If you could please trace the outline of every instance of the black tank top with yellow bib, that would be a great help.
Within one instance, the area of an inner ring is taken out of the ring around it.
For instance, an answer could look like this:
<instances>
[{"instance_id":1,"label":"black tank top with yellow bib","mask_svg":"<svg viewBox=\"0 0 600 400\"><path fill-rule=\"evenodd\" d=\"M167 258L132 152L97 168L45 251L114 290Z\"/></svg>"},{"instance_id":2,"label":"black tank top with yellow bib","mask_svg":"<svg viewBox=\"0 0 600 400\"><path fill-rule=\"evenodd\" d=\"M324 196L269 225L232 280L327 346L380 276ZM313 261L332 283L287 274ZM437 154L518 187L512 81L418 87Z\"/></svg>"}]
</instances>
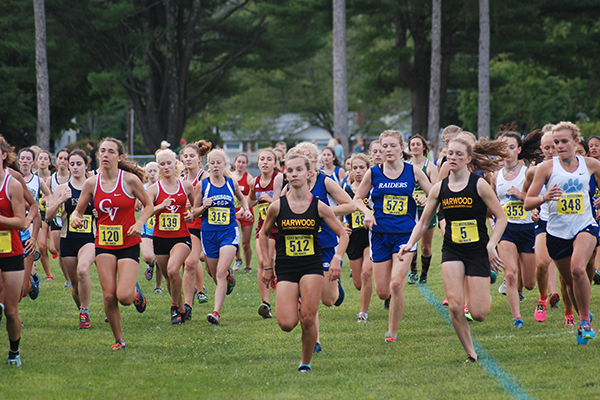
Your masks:
<instances>
[{"instance_id":1,"label":"black tank top with yellow bib","mask_svg":"<svg viewBox=\"0 0 600 400\"><path fill-rule=\"evenodd\" d=\"M295 270L304 267L322 266L322 258L320 245L318 235L322 220L318 211L318 204L319 200L316 196L312 196L311 202L307 210L301 214L296 214L291 210L286 196L280 197L280 208L277 220L277 225L279 229L276 247L276 269L278 273L283 269L292 268Z\"/></svg>"},{"instance_id":2,"label":"black tank top with yellow bib","mask_svg":"<svg viewBox=\"0 0 600 400\"><path fill-rule=\"evenodd\" d=\"M73 187L71 182L69 182L68 186L71 191L72 196L64 204L64 211L62 214L63 222L61 232L61 238L74 239L95 239L95 226L93 214L93 200L88 204L83 215L83 224L81 227L76 229L72 227L70 219L72 213L76 208L82 191Z\"/></svg>"},{"instance_id":3,"label":"black tank top with yellow bib","mask_svg":"<svg viewBox=\"0 0 600 400\"><path fill-rule=\"evenodd\" d=\"M417 196L423 196L427 197L427 195L423 189L417 184L419 183L415 183L415 187L413 193L413 197L416 202ZM429 163L429 159L425 159L424 165L422 169L431 184L431 179L427 173L427 168ZM417 211L421 211L425 208L421 206L420 206L418 202L417 203ZM411 159L411 163L412 165L412 161Z\"/></svg>"},{"instance_id":4,"label":"black tank top with yellow bib","mask_svg":"<svg viewBox=\"0 0 600 400\"><path fill-rule=\"evenodd\" d=\"M443 180L440 189L439 197L440 207L444 212L446 221L446 229L443 244L444 249L448 248L465 254L474 253L480 254L486 251L486 246L489 240L488 236L486 223L487 215L487 206L477 192L477 181L482 178L474 173L470 173L469 180L465 188L458 192L451 191L448 186L448 177Z\"/></svg>"},{"instance_id":5,"label":"black tank top with yellow bib","mask_svg":"<svg viewBox=\"0 0 600 400\"><path fill-rule=\"evenodd\" d=\"M353 232L359 230L365 230L364 223L364 214L358 210L357 210L350 214L346 215L345 218ZM348 183L344 189L351 199L353 199L355 195L351 185ZM364 198L363 201L365 205L368 209L371 209L368 198Z\"/></svg>"}]
</instances>

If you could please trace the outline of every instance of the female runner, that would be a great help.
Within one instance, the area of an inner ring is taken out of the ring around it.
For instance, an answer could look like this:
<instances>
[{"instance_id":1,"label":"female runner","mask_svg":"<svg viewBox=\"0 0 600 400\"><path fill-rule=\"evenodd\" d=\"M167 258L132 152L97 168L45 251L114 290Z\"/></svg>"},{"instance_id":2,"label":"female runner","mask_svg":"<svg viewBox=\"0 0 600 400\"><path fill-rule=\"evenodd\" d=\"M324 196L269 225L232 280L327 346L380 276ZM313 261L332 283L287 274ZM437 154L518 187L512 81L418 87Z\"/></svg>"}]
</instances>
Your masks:
<instances>
[{"instance_id":1,"label":"female runner","mask_svg":"<svg viewBox=\"0 0 600 400\"><path fill-rule=\"evenodd\" d=\"M358 314L358 322L366 322L368 318L368 310L372 294L372 274L373 266L370 257L370 251L368 231L364 226L364 214L359 211L356 211L351 214L347 215L346 231L349 236L349 244L346 251L349 259L354 284L357 290L361 291L360 299L360 310ZM350 182L346 185L345 190L352 199L355 195L354 190L357 190L361 183L365 174L371 167L369 158L364 153L356 153L351 157L350 164L350 174L348 175ZM369 207L366 199L365 206Z\"/></svg>"},{"instance_id":2,"label":"female runner","mask_svg":"<svg viewBox=\"0 0 600 400\"><path fill-rule=\"evenodd\" d=\"M48 240L50 229L45 217L47 198L43 193L38 202L41 220L41 228L37 240L38 250L40 254L40 261L46 274L47 280L53 280L50 265L48 253ZM56 169L56 166L51 162L52 158L50 152L43 150L38 154L36 163L38 167L37 174L41 180L45 184Z\"/></svg>"},{"instance_id":3,"label":"female runner","mask_svg":"<svg viewBox=\"0 0 600 400\"><path fill-rule=\"evenodd\" d=\"M577 333L577 344L586 344L589 339L595 338L595 332L590 323L590 283L594 273L593 268L589 268L588 262L598 242L598 226L591 212L589 193L590 174L594 174L597 185L600 181L600 162L594 159L575 155L576 146L579 140L579 130L575 124L563 121L554 126L552 130L557 157L553 157L552 161L546 161L539 165L528 193L525 204L526 209L538 207L544 202L548 202L549 214L547 229L547 246L550 256L555 262L560 274L567 286L567 290L581 321ZM548 188L544 195L540 195L543 184Z\"/></svg>"},{"instance_id":4,"label":"female runner","mask_svg":"<svg viewBox=\"0 0 600 400\"><path fill-rule=\"evenodd\" d=\"M151 281L154 275L154 268L156 264L156 260L153 248L153 235L156 219L154 215L143 225L141 236L141 250L143 261L147 264L145 274L146 280ZM144 167L145 177L147 181L144 185L144 189L147 191L148 187L156 183L158 179L158 164L155 162L150 162ZM163 277L162 273L159 268L156 276L154 292L158 294L162 293L162 288L161 288ZM136 208L141 209L141 202L140 205Z\"/></svg>"},{"instance_id":5,"label":"female runner","mask_svg":"<svg viewBox=\"0 0 600 400\"><path fill-rule=\"evenodd\" d=\"M272 149L267 148L260 151L258 155L258 164L261 174L250 181L249 186L251 191L248 197L251 208L258 202L259 217L256 229L256 239L258 239L269 205L278 198L281 191L281 184L275 184L275 180L279 173L275 169L277 156ZM270 302L270 290L262 284L262 265L266 265L268 262L262 259L261 242L256 240L256 250L259 261L257 280L262 303L258 306L258 314L265 319L272 318ZM271 230L268 242L268 253L270 256L269 260L273 260L276 239L277 237L277 226Z\"/></svg>"},{"instance_id":6,"label":"female runner","mask_svg":"<svg viewBox=\"0 0 600 400\"><path fill-rule=\"evenodd\" d=\"M276 222L279 228L275 266L278 281L276 294L278 323L282 330L288 332L292 331L300 319L302 330L302 359L298 371L308 373L311 369L311 357L317 341L317 333L316 319L324 278L318 231L322 221L326 222L330 228L341 240L333 258L331 267L327 273L328 280L335 283L339 277L339 265L348 244L348 236L331 209L310 192L308 181L313 178L313 167L307 157L297 154L290 154L286 160L286 171L289 189L286 195L276 200L270 206L259 237L262 251L262 282L268 288L274 277L273 269L268 249L268 236ZM298 312L298 300L301 295L302 302Z\"/></svg>"},{"instance_id":7,"label":"female runner","mask_svg":"<svg viewBox=\"0 0 600 400\"><path fill-rule=\"evenodd\" d=\"M83 150L77 149L69 154L68 160L71 177L69 182L59 185L55 190L52 201L47 210L48 217L52 221L61 209L62 225L60 244L60 252L66 270L72 284L72 297L79 310L79 329L87 329L91 326L90 322L89 309L91 293L91 282L89 272L95 257L95 219L92 212L94 208L92 201L88 202L84 210L82 227L78 229L72 228L70 218L78 203L82 189L87 179L87 155Z\"/></svg>"},{"instance_id":8,"label":"female runner","mask_svg":"<svg viewBox=\"0 0 600 400\"><path fill-rule=\"evenodd\" d=\"M204 258L201 241L201 235L200 231L202 222L201 218L195 218L188 226L192 243L192 248L190 253L185 262L183 281L183 290L185 303L193 305L194 299L195 288L198 288L197 296L199 303L205 303L209 300L204 291L204 271L200 263ZM212 147L211 143L201 139L200 141L186 145L180 153L180 158L186 169L186 174L183 180L191 182L193 187L196 189L199 182L208 176L208 172L201 168L201 163L202 157L208 153ZM190 210L193 204L189 204L188 207Z\"/></svg>"},{"instance_id":9,"label":"female runner","mask_svg":"<svg viewBox=\"0 0 600 400\"><path fill-rule=\"evenodd\" d=\"M426 284L428 272L431 263L432 253L431 249L434 231L437 224L435 216L430 223L427 231L421 240L421 273L420 278L417 274L417 253L415 250L411 264L411 272L408 278L408 284ZM420 135L416 134L409 139L409 147L412 157L410 162L414 167L423 171L430 182L437 182L438 178L438 171L435 165L427 159L428 149L426 139ZM417 184L412 197L425 196L424 192ZM417 204L418 217L420 218L423 211L423 207Z\"/></svg>"},{"instance_id":10,"label":"female runner","mask_svg":"<svg viewBox=\"0 0 600 400\"><path fill-rule=\"evenodd\" d=\"M321 152L321 162L322 166L320 169L328 176L334 180L340 187L342 182L346 175L346 171L342 168L341 163L333 149L329 147L325 147Z\"/></svg>"},{"instance_id":11,"label":"female runner","mask_svg":"<svg viewBox=\"0 0 600 400\"><path fill-rule=\"evenodd\" d=\"M593 135L588 140L589 156L596 159L600 161L600 136ZM595 261L595 272L593 280L595 284L600 285L600 271L597 270L600 265L600 252L597 251ZM600 198L600 188L596 187L595 189L596 190L589 192L593 194L594 200ZM595 217L599 221L600 216L597 209Z\"/></svg>"},{"instance_id":12,"label":"female runner","mask_svg":"<svg viewBox=\"0 0 600 400\"><path fill-rule=\"evenodd\" d=\"M236 197L236 215L242 238L242 248L244 256L245 272L251 272L251 268L252 250L250 242L254 220L247 221L237 214L241 209L240 205ZM233 167L234 165L233 177L237 182L243 195L248 196L250 189L249 182L254 178L246 171L249 161L247 155L242 153L243 154L238 154L234 160ZM242 259L240 256L240 251L238 250L234 267L234 271L241 269ZM251 207L250 211L254 217L253 209Z\"/></svg>"},{"instance_id":13,"label":"female runner","mask_svg":"<svg viewBox=\"0 0 600 400\"><path fill-rule=\"evenodd\" d=\"M67 148L59 150L56 156L57 172L45 181L50 190L52 194L60 184L66 183L72 178L68 169L68 157L71 151ZM53 256L58 254L59 260L59 265L65 279L64 288L70 287L72 284L65 269L63 261L60 257L60 234L62 227L62 219L60 213L52 220L48 220L48 224L50 228L50 236L49 249Z\"/></svg>"},{"instance_id":14,"label":"female runner","mask_svg":"<svg viewBox=\"0 0 600 400\"><path fill-rule=\"evenodd\" d=\"M525 141L521 141L521 134L510 131L503 131L500 140L507 144L508 154L504 161L504 167L493 177L493 186L505 213L508 219L508 223L498 245L498 253L504 264L506 294L515 328L521 328L524 324L520 311L520 300L518 286L518 274L520 273L523 286L529 290L533 290L535 286L535 270L536 260L534 252L535 234L535 224L530 211L525 211L523 207L525 177L528 169L520 160L537 161L539 154L541 131L537 130L531 133Z\"/></svg>"},{"instance_id":15,"label":"female runner","mask_svg":"<svg viewBox=\"0 0 600 400\"><path fill-rule=\"evenodd\" d=\"M180 269L191 252L192 245L187 223L192 221L192 216L187 210L186 204L194 202L193 195L194 188L189 181L183 181L179 179L181 172L178 167L176 154L168 148L157 152L156 158L159 169L159 180L148 188L148 194L154 203L154 210L155 224L153 232L153 248L157 263L162 273L166 277L167 287L171 296L171 304L170 308L172 324L180 324L191 318L192 306L182 298L182 279L180 273ZM190 299L195 298L192 292Z\"/></svg>"},{"instance_id":16,"label":"female runner","mask_svg":"<svg viewBox=\"0 0 600 400\"><path fill-rule=\"evenodd\" d=\"M125 349L119 301L124 306L134 304L138 312L143 313L146 307L146 299L136 281L139 267L140 237L143 225L153 213L154 207L142 184L143 171L125 158L122 141L112 138L106 138L101 141L98 152L98 159L100 164L99 173L87 179L82 189L79 201L76 208L71 215L71 226L76 229L84 227L84 212L92 198L98 214L98 233L95 238L96 256L95 260L103 293L105 312L115 340L112 350ZM139 219L135 221L135 208L136 198L140 200L143 207Z\"/></svg>"},{"instance_id":17,"label":"female runner","mask_svg":"<svg viewBox=\"0 0 600 400\"><path fill-rule=\"evenodd\" d=\"M381 165L374 166L367 172L354 198L354 204L364 215L364 226L371 231L370 242L376 292L383 301L391 295L388 329L385 338L386 343L395 342L398 328L404 309L404 287L411 260L401 261L393 256L405 244L415 226L416 216L416 203L413 197L415 184L419 184L427 195L432 187L423 171L403 161L404 142L401 135L398 131L385 130L379 138L386 161ZM365 206L364 199L370 197L373 204L373 212Z\"/></svg>"},{"instance_id":18,"label":"female runner","mask_svg":"<svg viewBox=\"0 0 600 400\"><path fill-rule=\"evenodd\" d=\"M473 146L466 140L458 137L450 141L448 148L447 162L450 168L450 175L431 189L423 214L406 245L402 247L399 257L405 259L411 248L428 229L428 223L439 204L444 211L447 222L442 251L442 274L445 294L449 302L451 322L468 357L465 362L476 362L478 358L474 348L469 325L465 317L463 306L468 302L473 320L484 321L491 309L490 283L490 267L497 268L502 267L502 261L498 255L496 247L507 223L507 218L494 192L488 183L478 175L469 171L476 170L489 173L498 169L499 157L495 160L484 155L505 156L505 144L500 142L478 142ZM497 219L491 238L488 239L486 222L488 208ZM465 294L465 285L468 289Z\"/></svg>"},{"instance_id":19,"label":"female runner","mask_svg":"<svg viewBox=\"0 0 600 400\"><path fill-rule=\"evenodd\" d=\"M373 140L369 145L369 157L371 160L373 165L378 165L382 164L385 160L382 152L382 148L379 139L375 140Z\"/></svg>"},{"instance_id":20,"label":"female runner","mask_svg":"<svg viewBox=\"0 0 600 400\"><path fill-rule=\"evenodd\" d=\"M221 309L226 295L230 293L235 283L232 271L230 267L239 245L239 230L236 219L234 197L238 199L244 212L244 218L250 220L254 217L249 210L247 200L242 194L238 185L229 175L228 165L229 161L224 151L219 149L214 149L207 155L207 162L210 173L209 177L201 181L201 186L197 192L194 207L194 216L202 215L201 241L206 260L208 270L216 285L214 311L207 316L207 320L214 325L219 325Z\"/></svg>"}]
</instances>

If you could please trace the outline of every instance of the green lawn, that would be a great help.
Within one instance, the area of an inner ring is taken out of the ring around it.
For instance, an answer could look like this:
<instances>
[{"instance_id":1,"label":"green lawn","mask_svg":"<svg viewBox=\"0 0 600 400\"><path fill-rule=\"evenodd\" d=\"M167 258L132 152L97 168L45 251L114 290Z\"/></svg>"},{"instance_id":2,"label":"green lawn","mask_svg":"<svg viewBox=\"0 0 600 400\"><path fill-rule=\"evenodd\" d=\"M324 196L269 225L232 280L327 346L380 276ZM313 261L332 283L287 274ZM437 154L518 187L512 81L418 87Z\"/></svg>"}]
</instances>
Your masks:
<instances>
[{"instance_id":1,"label":"green lawn","mask_svg":"<svg viewBox=\"0 0 600 400\"><path fill-rule=\"evenodd\" d=\"M0 367L0 391L2 398L103 398L226 398L261 399L265 398L354 399L420 398L451 399L475 398L490 399L511 398L510 394L489 375L484 364L462 365L466 355L444 316L424 297L419 286L406 286L407 305L395 345L383 341L387 326L387 312L374 293L367 324L356 323L360 295L353 287L346 261L342 274L347 299L340 308L321 307L320 314L323 351L312 359L313 370L309 375L296 372L300 357L300 327L290 333L281 332L275 320L264 320L256 313L260 300L256 284L256 257L252 273L237 272L238 285L225 302L220 326L215 327L206 322L206 314L212 310L212 302L194 307L193 320L179 326L170 325L169 294L155 294L140 267L139 282L148 299L147 311L140 316L133 307L122 308L127 349L115 353L110 350L113 340L109 325L103 321L102 299L95 266L92 270L93 292L91 308L91 330L78 330L78 313L61 276L56 259L51 264L56 281L45 281L42 271L41 294L37 300L23 299L20 312L24 322L21 345L22 368ZM514 329L506 298L497 292L498 283L492 286L493 308L488 320L482 323L471 323L474 338L484 348L500 370L512 376L522 392L531 398L596 398L600 392L598 381L599 339L585 346L576 345L575 328L564 328L563 308L549 310L547 322L540 324L532 318L538 292L527 292L522 306L525 328ZM441 240L436 234L433 260L427 287L440 302L444 298L439 265ZM600 313L597 307L600 291L597 286L592 288L592 310ZM212 300L215 285L207 279L207 293ZM8 352L8 342L4 334L4 349Z\"/></svg>"}]
</instances>

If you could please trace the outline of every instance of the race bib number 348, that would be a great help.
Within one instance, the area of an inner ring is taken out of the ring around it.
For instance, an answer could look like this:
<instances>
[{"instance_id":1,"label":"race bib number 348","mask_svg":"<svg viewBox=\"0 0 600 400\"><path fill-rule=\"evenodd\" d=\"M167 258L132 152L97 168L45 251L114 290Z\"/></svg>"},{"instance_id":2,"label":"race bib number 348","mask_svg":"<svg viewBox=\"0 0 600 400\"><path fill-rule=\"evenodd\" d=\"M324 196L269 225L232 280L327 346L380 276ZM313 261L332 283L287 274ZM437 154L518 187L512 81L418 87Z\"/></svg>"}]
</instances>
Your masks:
<instances>
[{"instance_id":1,"label":"race bib number 348","mask_svg":"<svg viewBox=\"0 0 600 400\"><path fill-rule=\"evenodd\" d=\"M558 214L561 215L584 214L584 193L563 193L557 202Z\"/></svg>"}]
</instances>

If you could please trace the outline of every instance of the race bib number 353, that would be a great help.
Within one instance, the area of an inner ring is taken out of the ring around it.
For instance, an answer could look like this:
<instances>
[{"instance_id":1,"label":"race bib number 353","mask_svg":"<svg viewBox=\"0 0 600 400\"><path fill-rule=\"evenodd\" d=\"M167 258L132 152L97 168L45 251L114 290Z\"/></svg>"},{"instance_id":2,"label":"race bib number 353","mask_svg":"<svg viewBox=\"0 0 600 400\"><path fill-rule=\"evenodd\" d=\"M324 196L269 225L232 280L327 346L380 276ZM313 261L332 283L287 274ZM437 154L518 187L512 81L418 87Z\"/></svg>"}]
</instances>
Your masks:
<instances>
[{"instance_id":1,"label":"race bib number 353","mask_svg":"<svg viewBox=\"0 0 600 400\"><path fill-rule=\"evenodd\" d=\"M563 215L584 214L584 193L563 193L557 202L558 215Z\"/></svg>"},{"instance_id":2,"label":"race bib number 353","mask_svg":"<svg viewBox=\"0 0 600 400\"><path fill-rule=\"evenodd\" d=\"M473 220L456 221L452 221L451 227L452 241L459 244L475 242L479 242L479 235L478 230L477 221L473 219Z\"/></svg>"},{"instance_id":3,"label":"race bib number 353","mask_svg":"<svg viewBox=\"0 0 600 400\"><path fill-rule=\"evenodd\" d=\"M527 214L523 206L523 201L508 201L504 206L504 211L506 215L509 220L526 220Z\"/></svg>"},{"instance_id":4,"label":"race bib number 353","mask_svg":"<svg viewBox=\"0 0 600 400\"><path fill-rule=\"evenodd\" d=\"M113 226L99 225L99 245L108 246L123 246L123 227L120 225Z\"/></svg>"},{"instance_id":5,"label":"race bib number 353","mask_svg":"<svg viewBox=\"0 0 600 400\"><path fill-rule=\"evenodd\" d=\"M408 196L385 195L383 203L383 210L384 214L397 215L406 215L408 208Z\"/></svg>"},{"instance_id":6,"label":"race bib number 353","mask_svg":"<svg viewBox=\"0 0 600 400\"><path fill-rule=\"evenodd\" d=\"M285 235L286 255L294 257L301 256L315 255L313 237L312 235Z\"/></svg>"}]
</instances>

